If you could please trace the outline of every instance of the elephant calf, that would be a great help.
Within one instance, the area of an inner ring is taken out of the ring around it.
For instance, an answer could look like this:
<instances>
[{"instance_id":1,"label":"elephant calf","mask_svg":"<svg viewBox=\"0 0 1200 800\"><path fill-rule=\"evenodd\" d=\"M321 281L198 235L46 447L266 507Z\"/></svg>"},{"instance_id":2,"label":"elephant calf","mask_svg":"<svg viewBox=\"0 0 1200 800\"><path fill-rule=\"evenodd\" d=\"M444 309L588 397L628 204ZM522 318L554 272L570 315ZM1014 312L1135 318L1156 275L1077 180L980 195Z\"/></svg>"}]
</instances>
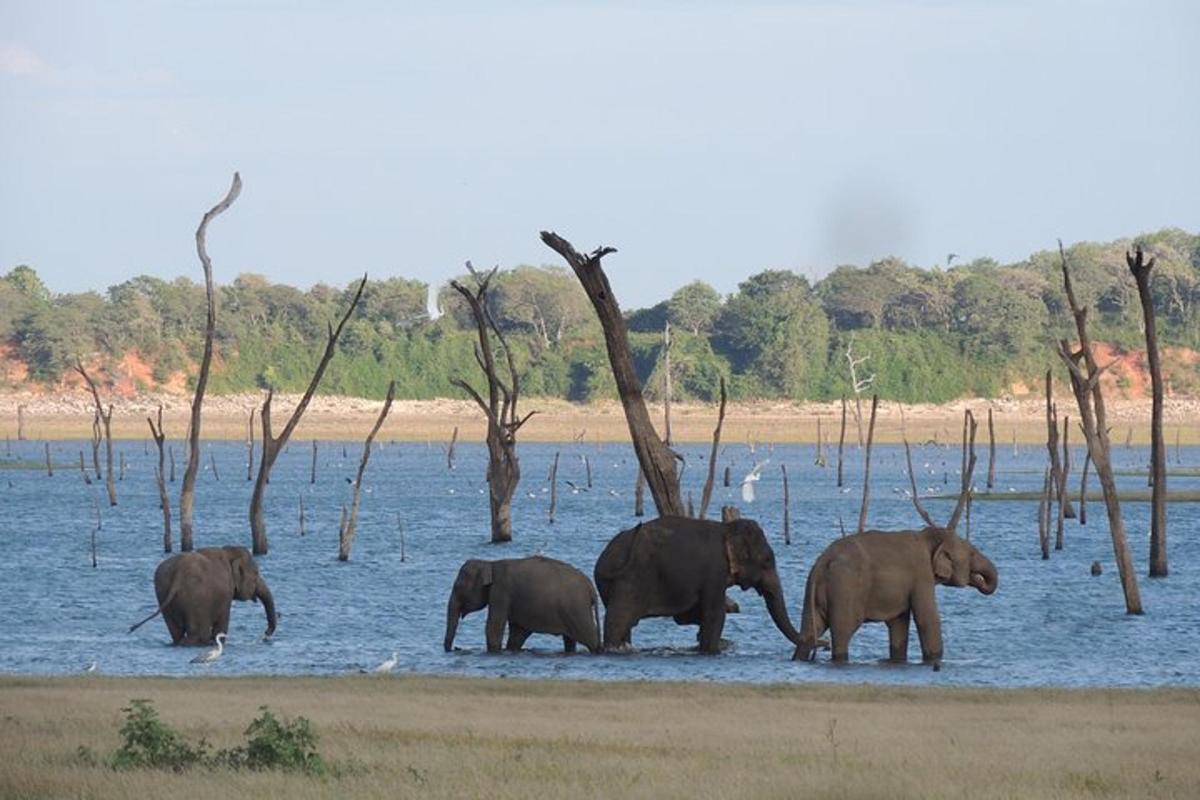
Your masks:
<instances>
[{"instance_id":1,"label":"elephant calf","mask_svg":"<svg viewBox=\"0 0 1200 800\"><path fill-rule=\"evenodd\" d=\"M577 641L594 653L600 650L597 597L590 581L582 572L564 562L539 556L491 561L472 559L462 565L454 583L448 603L444 649L451 652L459 619L487 606L486 640L488 652L500 652L505 625L509 630L506 650L519 651L531 633L544 633L562 636L565 652L575 652Z\"/></svg>"},{"instance_id":2,"label":"elephant calf","mask_svg":"<svg viewBox=\"0 0 1200 800\"><path fill-rule=\"evenodd\" d=\"M830 630L833 661L846 662L850 638L865 621L885 622L888 627L890 661L906 662L910 617L915 617L924 662L939 665L943 654L940 620L935 593L936 584L959 587L972 586L985 595L994 593L998 585L998 573L991 560L951 530L929 527L919 531L886 532L869 531L838 539L828 546L815 562L806 583L800 642L792 659L811 660L820 635Z\"/></svg>"}]
</instances>

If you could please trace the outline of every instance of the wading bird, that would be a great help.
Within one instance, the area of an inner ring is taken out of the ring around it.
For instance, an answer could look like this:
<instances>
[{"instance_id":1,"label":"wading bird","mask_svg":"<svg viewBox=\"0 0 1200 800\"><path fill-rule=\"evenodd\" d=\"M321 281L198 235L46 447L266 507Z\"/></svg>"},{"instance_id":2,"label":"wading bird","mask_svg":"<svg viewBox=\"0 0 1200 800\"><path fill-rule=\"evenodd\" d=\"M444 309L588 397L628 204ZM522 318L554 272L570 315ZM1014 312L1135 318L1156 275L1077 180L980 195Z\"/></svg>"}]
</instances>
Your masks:
<instances>
[{"instance_id":1,"label":"wading bird","mask_svg":"<svg viewBox=\"0 0 1200 800\"><path fill-rule=\"evenodd\" d=\"M216 661L223 654L223 643L226 638L226 633L218 633L215 638L216 643L216 647L192 659L190 663L204 664Z\"/></svg>"},{"instance_id":2,"label":"wading bird","mask_svg":"<svg viewBox=\"0 0 1200 800\"><path fill-rule=\"evenodd\" d=\"M394 650L390 658L384 661L374 668L374 673L389 673L398 665L398 653Z\"/></svg>"}]
</instances>

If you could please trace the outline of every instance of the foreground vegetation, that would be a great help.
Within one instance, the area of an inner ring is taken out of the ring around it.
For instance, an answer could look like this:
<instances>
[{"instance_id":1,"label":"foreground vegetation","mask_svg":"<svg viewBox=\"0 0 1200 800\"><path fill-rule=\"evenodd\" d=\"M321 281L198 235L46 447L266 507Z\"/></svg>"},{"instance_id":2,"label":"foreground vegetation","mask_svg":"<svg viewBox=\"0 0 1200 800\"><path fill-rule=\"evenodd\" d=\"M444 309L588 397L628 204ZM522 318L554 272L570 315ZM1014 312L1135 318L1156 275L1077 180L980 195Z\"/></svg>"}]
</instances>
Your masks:
<instances>
[{"instance_id":1,"label":"foreground vegetation","mask_svg":"<svg viewBox=\"0 0 1200 800\"><path fill-rule=\"evenodd\" d=\"M636 367L652 398L660 385L664 323L674 326L671 359L676 399L714 401L720 375L728 380L731 398L834 399L848 391L847 349L863 358L858 377L877 375L873 388L885 399L907 402L942 402L963 396L998 397L1016 380L1035 384L1046 366L1058 367L1051 347L1060 336L1074 336L1064 306L1056 252L1046 251L1006 266L989 259L926 269L889 257L863 268L841 265L815 284L790 270L765 270L749 277L727 298L702 282L690 283L656 306L627 312ZM29 366L28 380L54 384L82 357L114 380L128 370L116 365L132 353L152 365L153 375L136 378L147 384L186 380L202 349L205 301L197 267L172 282L142 275L111 286L106 293L54 294L27 265L0 276L0 349ZM392 276L370 282L321 388L325 393L381 398L393 378L401 400L462 396L450 380L475 374L473 324L460 299L445 285L439 291L440 319L429 318L427 284ZM499 273L489 300L490 310L516 351L525 395L588 401L617 397L599 326L578 281L562 267L519 267ZM326 325L346 304L348 290L321 284L304 291L245 273L218 289L217 358L210 390L217 394L271 387L284 392L304 389L326 334ZM1158 260L1151 281L1166 366L1175 394L1200 390L1200 363L1180 348L1200 349L1200 235L1165 229L1136 239ZM1092 339L1139 351L1144 346L1139 298L1123 254L1134 240L1076 244L1067 251L1080 300L1095 309L1090 319ZM622 291L619 262L610 266L619 295Z\"/></svg>"},{"instance_id":2,"label":"foreground vegetation","mask_svg":"<svg viewBox=\"0 0 1200 800\"><path fill-rule=\"evenodd\" d=\"M180 796L327 797L979 797L1193 797L1200 782L1200 690L979 690L808 685L780 686L697 684L538 682L390 676L331 678L144 679L0 677L0 796L121 798ZM329 776L210 767L175 773L152 769L117 771L80 755L80 747L102 754L118 747L122 713L132 697L151 698L166 724L220 748L240 743L247 720L263 702L289 717L305 716L319 732L322 757L354 767Z\"/></svg>"}]
</instances>

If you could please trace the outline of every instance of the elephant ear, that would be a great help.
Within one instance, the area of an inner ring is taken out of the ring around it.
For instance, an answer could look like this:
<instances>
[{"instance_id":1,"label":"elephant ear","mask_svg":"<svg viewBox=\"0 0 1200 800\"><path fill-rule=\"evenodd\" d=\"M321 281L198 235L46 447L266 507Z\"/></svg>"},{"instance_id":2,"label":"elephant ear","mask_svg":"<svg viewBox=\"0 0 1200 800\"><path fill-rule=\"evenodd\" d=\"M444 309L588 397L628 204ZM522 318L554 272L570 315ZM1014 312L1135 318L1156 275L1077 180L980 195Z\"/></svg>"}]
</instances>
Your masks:
<instances>
[{"instance_id":1,"label":"elephant ear","mask_svg":"<svg viewBox=\"0 0 1200 800\"><path fill-rule=\"evenodd\" d=\"M749 537L744 527L736 523L726 524L723 534L725 552L729 566L729 575L731 583L737 583L740 575L746 571L752 557Z\"/></svg>"},{"instance_id":2,"label":"elephant ear","mask_svg":"<svg viewBox=\"0 0 1200 800\"><path fill-rule=\"evenodd\" d=\"M489 562L483 562L480 567L478 574L478 578L481 586L487 587L493 583L493 565Z\"/></svg>"},{"instance_id":3,"label":"elephant ear","mask_svg":"<svg viewBox=\"0 0 1200 800\"><path fill-rule=\"evenodd\" d=\"M953 576L953 563L950 555L944 543L937 547L932 557L932 567L935 578L940 582L948 581Z\"/></svg>"}]
</instances>

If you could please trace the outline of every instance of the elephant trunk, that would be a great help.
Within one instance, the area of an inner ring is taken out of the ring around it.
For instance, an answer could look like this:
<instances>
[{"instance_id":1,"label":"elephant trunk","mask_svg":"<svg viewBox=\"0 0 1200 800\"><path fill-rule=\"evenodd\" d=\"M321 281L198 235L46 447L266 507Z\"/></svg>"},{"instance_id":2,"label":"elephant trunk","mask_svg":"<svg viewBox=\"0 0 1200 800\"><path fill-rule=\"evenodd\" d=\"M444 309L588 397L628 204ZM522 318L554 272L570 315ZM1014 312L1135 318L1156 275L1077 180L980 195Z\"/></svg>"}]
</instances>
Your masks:
<instances>
[{"instance_id":1,"label":"elephant trunk","mask_svg":"<svg viewBox=\"0 0 1200 800\"><path fill-rule=\"evenodd\" d=\"M782 586L777 572L773 570L765 574L760 589L773 622L783 635L795 645L799 645L801 641L800 633L793 627L788 616Z\"/></svg>"},{"instance_id":2,"label":"elephant trunk","mask_svg":"<svg viewBox=\"0 0 1200 800\"><path fill-rule=\"evenodd\" d=\"M272 636L276 628L277 616L272 594L266 583L261 578L257 581L254 599L262 603L267 619L267 628L263 638L268 638Z\"/></svg>"},{"instance_id":3,"label":"elephant trunk","mask_svg":"<svg viewBox=\"0 0 1200 800\"><path fill-rule=\"evenodd\" d=\"M456 634L458 623L462 615L462 609L461 604L456 598L452 596L447 606L446 629L444 640L444 652L451 652L453 649L453 644Z\"/></svg>"},{"instance_id":4,"label":"elephant trunk","mask_svg":"<svg viewBox=\"0 0 1200 800\"><path fill-rule=\"evenodd\" d=\"M985 595L989 595L995 592L998 586L998 573L993 563L988 558L977 552L972 553L970 568L970 582L978 591Z\"/></svg>"}]
</instances>

